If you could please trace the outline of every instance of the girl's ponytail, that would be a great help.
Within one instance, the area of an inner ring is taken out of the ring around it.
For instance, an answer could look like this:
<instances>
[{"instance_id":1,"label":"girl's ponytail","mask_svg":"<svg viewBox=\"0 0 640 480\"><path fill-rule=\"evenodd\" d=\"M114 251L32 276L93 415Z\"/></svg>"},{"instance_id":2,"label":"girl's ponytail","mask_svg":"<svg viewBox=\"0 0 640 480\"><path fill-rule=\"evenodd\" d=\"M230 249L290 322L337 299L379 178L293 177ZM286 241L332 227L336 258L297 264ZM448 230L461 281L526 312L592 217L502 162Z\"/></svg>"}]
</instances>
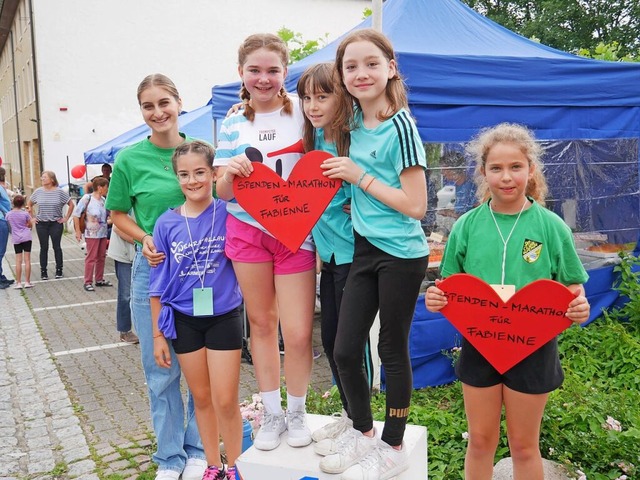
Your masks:
<instances>
[{"instance_id":1,"label":"girl's ponytail","mask_svg":"<svg viewBox=\"0 0 640 480\"><path fill-rule=\"evenodd\" d=\"M242 99L244 115L249 121L253 121L255 117L255 111L250 103L250 95L249 91L245 88L244 82L242 82L239 94L241 101Z\"/></svg>"},{"instance_id":2,"label":"girl's ponytail","mask_svg":"<svg viewBox=\"0 0 640 480\"><path fill-rule=\"evenodd\" d=\"M283 101L283 112L287 115L291 116L293 113L293 104L291 100L284 87L285 86L282 86L278 94L282 99Z\"/></svg>"}]
</instances>

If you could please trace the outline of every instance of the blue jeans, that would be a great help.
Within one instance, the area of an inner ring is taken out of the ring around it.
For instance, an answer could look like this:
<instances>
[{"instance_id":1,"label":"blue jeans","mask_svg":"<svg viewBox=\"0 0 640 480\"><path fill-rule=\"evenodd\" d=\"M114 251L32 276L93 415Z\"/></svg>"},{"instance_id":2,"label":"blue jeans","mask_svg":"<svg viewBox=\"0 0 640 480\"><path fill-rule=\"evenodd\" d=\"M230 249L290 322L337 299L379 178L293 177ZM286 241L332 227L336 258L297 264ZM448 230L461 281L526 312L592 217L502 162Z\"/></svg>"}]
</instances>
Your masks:
<instances>
[{"instance_id":1,"label":"blue jeans","mask_svg":"<svg viewBox=\"0 0 640 480\"><path fill-rule=\"evenodd\" d=\"M3 273L2 267L2 263L5 255L7 246L9 233L8 227L8 223L4 218L0 220L0 279L5 280L6 278Z\"/></svg>"},{"instance_id":2,"label":"blue jeans","mask_svg":"<svg viewBox=\"0 0 640 480\"><path fill-rule=\"evenodd\" d=\"M177 358L170 341L169 346L171 354L171 365L169 369L160 367L156 364L153 353L152 323L149 296L149 279L150 267L138 248L132 265L131 292L131 307L133 324L139 338L143 368L148 388L152 423L156 437L157 449L152 458L159 468L183 472L187 457L206 459L196 423L192 396L189 391L186 424L183 400L180 388L181 372Z\"/></svg>"},{"instance_id":3,"label":"blue jeans","mask_svg":"<svg viewBox=\"0 0 640 480\"><path fill-rule=\"evenodd\" d=\"M132 326L131 317L131 308L130 304L131 292L131 280L132 264L114 260L116 277L118 282L116 319L117 327L117 331L121 333L129 332Z\"/></svg>"}]
</instances>

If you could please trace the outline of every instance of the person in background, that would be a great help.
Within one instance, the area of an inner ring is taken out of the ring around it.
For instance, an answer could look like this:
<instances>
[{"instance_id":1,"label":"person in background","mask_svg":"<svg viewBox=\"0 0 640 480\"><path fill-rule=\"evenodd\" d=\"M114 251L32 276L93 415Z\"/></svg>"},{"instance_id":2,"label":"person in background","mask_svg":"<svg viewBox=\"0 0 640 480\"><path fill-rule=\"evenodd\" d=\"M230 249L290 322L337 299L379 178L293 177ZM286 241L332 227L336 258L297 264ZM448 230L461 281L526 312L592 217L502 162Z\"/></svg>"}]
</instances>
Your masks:
<instances>
[{"instance_id":1,"label":"person in background","mask_svg":"<svg viewBox=\"0 0 640 480\"><path fill-rule=\"evenodd\" d=\"M21 195L16 195L13 199L13 209L6 215L6 219L11 227L11 235L16 257L16 280L15 289L19 289L23 288L23 284L21 283L23 258L25 267L25 279L24 288L33 288L30 278L31 272L31 259L32 235L31 231L33 222L29 213L24 210L25 198Z\"/></svg>"},{"instance_id":2,"label":"person in background","mask_svg":"<svg viewBox=\"0 0 640 480\"><path fill-rule=\"evenodd\" d=\"M159 251L166 252L166 259L151 272L150 293L154 338L154 354L157 364L162 368L170 368L172 360L168 345L172 343L188 385L194 396L196 418L204 447L208 466L202 480L240 480L234 464L242 449L242 419L238 402L242 337L241 295L231 262L224 253L227 214L225 202L214 198L211 194L216 176L213 166L214 148L205 142L197 140L177 146L172 160L173 168L186 199L184 204L161 215L154 228L154 243ZM220 452L220 436L224 442L227 466L223 465ZM185 247L176 250L176 244Z\"/></svg>"},{"instance_id":3,"label":"person in background","mask_svg":"<svg viewBox=\"0 0 640 480\"><path fill-rule=\"evenodd\" d=\"M63 277L63 254L61 246L61 240L65 225L71 216L75 205L69 194L61 189L54 171L43 171L41 175L42 186L36 189L29 199L27 209L35 221L37 234L40 246L40 267L42 280L48 280L48 257L49 239L51 239L54 252L56 268L54 278L59 279ZM66 213L62 214L65 205L68 207ZM34 210L34 205L37 205L37 214Z\"/></svg>"},{"instance_id":4,"label":"person in background","mask_svg":"<svg viewBox=\"0 0 640 480\"><path fill-rule=\"evenodd\" d=\"M440 165L442 169L442 174L448 183L455 185L455 195L454 208L450 209L440 210L438 213L442 215L452 217L456 219L477 205L476 192L476 186L472 178L469 178L465 158L462 153L454 151L450 151L443 154L440 161Z\"/></svg>"},{"instance_id":5,"label":"person in background","mask_svg":"<svg viewBox=\"0 0 640 480\"><path fill-rule=\"evenodd\" d=\"M173 170L171 161L175 148L187 139L179 130L178 118L183 105L175 84L165 75L153 74L144 78L138 87L137 98L144 121L151 129L150 136L120 151L116 157L106 207L110 211L115 226L136 241L136 252L132 266L131 291L132 322L140 341L141 359L149 394L151 418L157 441L157 449L151 458L158 466L155 480L197 480L201 480L207 465L194 414L193 399L189 391L187 406L185 410L180 386L181 369L170 344L169 348L172 358L170 369L162 368L155 363L151 312L149 296L150 269L165 260L165 253L156 250L152 235L157 218L168 209L175 208L184 203L184 196ZM127 214L133 209L136 220Z\"/></svg>"},{"instance_id":6,"label":"person in background","mask_svg":"<svg viewBox=\"0 0 640 480\"><path fill-rule=\"evenodd\" d=\"M139 344L139 338L132 330L131 309L130 305L131 291L131 272L132 264L135 254L135 244L133 238L118 229L114 226L113 231L107 251L107 256L114 260L116 278L118 283L117 294L116 321L116 325L119 336L119 340L126 343L135 344ZM133 215L132 211L129 215Z\"/></svg>"},{"instance_id":7,"label":"person in background","mask_svg":"<svg viewBox=\"0 0 640 480\"><path fill-rule=\"evenodd\" d=\"M11 209L11 201L8 191L5 186L5 182L6 170L2 167L0 167L0 289L5 289L15 282L14 280L10 280L3 274L2 265L7 246L9 233L9 226L6 220L6 215Z\"/></svg>"},{"instance_id":8,"label":"person in background","mask_svg":"<svg viewBox=\"0 0 640 480\"><path fill-rule=\"evenodd\" d=\"M111 282L104 279L104 270L107 245L108 213L104 205L109 186L109 181L101 177L96 177L93 181L93 193L85 195L78 203L73 213L76 241L81 242L83 233L86 244L86 251L84 275L84 291L95 291L93 283L95 276L95 287L108 287L112 286ZM86 211L85 231L81 233L79 221L81 214Z\"/></svg>"},{"instance_id":9,"label":"person in background","mask_svg":"<svg viewBox=\"0 0 640 480\"><path fill-rule=\"evenodd\" d=\"M249 177L254 169L245 151L251 151L252 160L260 160L286 180L303 153L301 134L303 116L296 98L292 99L284 87L289 56L286 44L274 34L254 34L245 39L238 51L239 74L243 82L240 94L244 108L223 120L215 163L220 166L216 188L218 197L228 201L227 233L225 251L232 261L243 294L250 324L252 356L261 396L266 409L262 425L254 440L254 446L261 450L273 450L279 445L281 434L288 429L287 442L292 447L302 447L312 443L311 434L306 421L306 396L312 369L312 333L315 296L315 249L310 235L297 252L293 253L278 240L271 235L235 201L233 191L234 176ZM281 324L285 348L284 367L287 395L287 414L283 412L280 388L280 357L278 347L278 320Z\"/></svg>"},{"instance_id":10,"label":"person in background","mask_svg":"<svg viewBox=\"0 0 640 480\"><path fill-rule=\"evenodd\" d=\"M405 86L399 74L393 47L384 35L373 29L355 30L343 39L337 49L335 67L340 83L341 107L335 122L350 134L349 157L337 157L325 160L322 165L327 177L348 181L352 186L351 214L354 232L354 256L343 294L334 349L334 355L354 426L328 444L319 468L326 473L342 473L342 480L375 480L392 478L409 468L408 455L403 441L412 393L412 373L409 354L409 333L419 291L427 269L429 248L419 220L424 217L427 206L427 190L425 180L426 156L418 131L409 112ZM363 352L378 311L380 320L378 350L386 378L386 403L384 427L379 438L373 423L369 386L362 365Z\"/></svg>"},{"instance_id":11,"label":"person in background","mask_svg":"<svg viewBox=\"0 0 640 480\"><path fill-rule=\"evenodd\" d=\"M460 217L454 225L445 248L440 270L444 278L459 273L471 274L492 285L505 285L516 291L537 279L551 279L566 285L576 296L567 306L566 317L574 323L581 324L588 320L590 308L582 284L587 281L588 276L576 252L571 231L561 218L544 207L547 187L540 160L542 150L531 131L521 125L504 123L481 131L467 147L476 159L476 175L479 180L478 197L483 203ZM465 461L465 478L472 480L491 480L493 473L494 456L500 437L502 411L505 411L508 441L513 464L513 479L544 480L539 441L541 424L549 393L561 385L564 378L558 352L557 338L555 338L501 375L465 338L455 369L462 386L469 436ZM437 312L447 305L447 298L436 282L425 293L425 305L430 312Z\"/></svg>"}]
</instances>

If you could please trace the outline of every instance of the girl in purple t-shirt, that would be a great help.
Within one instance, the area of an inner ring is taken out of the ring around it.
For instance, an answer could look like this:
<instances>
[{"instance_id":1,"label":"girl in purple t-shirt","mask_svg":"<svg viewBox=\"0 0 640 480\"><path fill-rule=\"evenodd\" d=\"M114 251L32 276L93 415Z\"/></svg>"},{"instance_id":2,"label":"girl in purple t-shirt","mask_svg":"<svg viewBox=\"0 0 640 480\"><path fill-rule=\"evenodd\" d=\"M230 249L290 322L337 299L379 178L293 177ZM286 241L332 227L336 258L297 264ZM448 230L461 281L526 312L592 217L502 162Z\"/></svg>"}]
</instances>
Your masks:
<instances>
[{"instance_id":1,"label":"girl in purple t-shirt","mask_svg":"<svg viewBox=\"0 0 640 480\"><path fill-rule=\"evenodd\" d=\"M154 356L159 367L171 367L170 340L194 399L196 420L204 448L208 469L203 478L214 480L236 480L235 460L241 454L242 438L242 420L238 403L238 394L242 339L242 323L239 309L242 299L231 261L225 256L224 247L226 236L226 203L211 196L216 175L213 165L214 149L208 144L197 140L179 145L173 154L172 163L186 201L183 205L167 211L157 220L153 233L153 242L158 252L164 253L166 259L151 271L149 293L153 326ZM219 441L221 435L224 442L228 466L226 472L220 456Z\"/></svg>"},{"instance_id":2,"label":"girl in purple t-shirt","mask_svg":"<svg viewBox=\"0 0 640 480\"><path fill-rule=\"evenodd\" d=\"M16 282L13 289L22 289L23 285L21 282L23 258L25 265L25 279L24 288L31 288L34 286L30 283L31 267L30 255L32 244L32 235L31 230L33 225L33 221L29 213L24 210L25 198L21 195L16 195L13 199L13 209L6 214L6 219L10 226L16 259Z\"/></svg>"}]
</instances>

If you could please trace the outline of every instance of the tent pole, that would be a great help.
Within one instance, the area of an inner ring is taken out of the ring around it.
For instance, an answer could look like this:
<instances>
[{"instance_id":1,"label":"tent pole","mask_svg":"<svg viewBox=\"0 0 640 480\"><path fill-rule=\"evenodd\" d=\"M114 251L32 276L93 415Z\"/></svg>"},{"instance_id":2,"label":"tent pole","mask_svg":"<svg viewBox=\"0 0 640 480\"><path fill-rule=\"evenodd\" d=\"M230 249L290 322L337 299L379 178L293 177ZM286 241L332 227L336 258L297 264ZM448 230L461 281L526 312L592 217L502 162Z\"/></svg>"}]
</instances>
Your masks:
<instances>
[{"instance_id":1,"label":"tent pole","mask_svg":"<svg viewBox=\"0 0 640 480\"><path fill-rule=\"evenodd\" d=\"M376 31L382 32L382 0L372 0L372 26Z\"/></svg>"}]
</instances>

